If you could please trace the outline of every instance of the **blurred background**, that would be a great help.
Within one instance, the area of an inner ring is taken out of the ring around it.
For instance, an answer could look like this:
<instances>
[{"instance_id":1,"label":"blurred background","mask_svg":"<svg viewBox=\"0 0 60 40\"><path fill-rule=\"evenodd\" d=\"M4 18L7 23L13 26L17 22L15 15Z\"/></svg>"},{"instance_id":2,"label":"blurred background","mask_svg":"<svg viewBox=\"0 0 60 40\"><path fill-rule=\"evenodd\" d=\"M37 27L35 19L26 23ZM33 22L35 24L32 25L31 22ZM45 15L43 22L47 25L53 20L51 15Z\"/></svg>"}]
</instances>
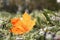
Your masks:
<instances>
[{"instance_id":1,"label":"blurred background","mask_svg":"<svg viewBox=\"0 0 60 40\"><path fill-rule=\"evenodd\" d=\"M58 1L60 0L0 0L0 11L4 10L10 12L15 12L16 13L19 9L21 12L25 12L23 11L27 9L27 11L28 9L30 13L31 12L36 9L39 10L48 9L54 11L58 11L60 8L60 4L59 6L60 3Z\"/></svg>"},{"instance_id":2,"label":"blurred background","mask_svg":"<svg viewBox=\"0 0 60 40\"><path fill-rule=\"evenodd\" d=\"M60 0L0 0L0 40L60 40ZM12 26L10 20L15 17L20 17L21 18L25 11L26 12L31 16L31 17L36 19L36 24L31 31L22 35L15 35L11 34L9 30L11 27Z\"/></svg>"}]
</instances>

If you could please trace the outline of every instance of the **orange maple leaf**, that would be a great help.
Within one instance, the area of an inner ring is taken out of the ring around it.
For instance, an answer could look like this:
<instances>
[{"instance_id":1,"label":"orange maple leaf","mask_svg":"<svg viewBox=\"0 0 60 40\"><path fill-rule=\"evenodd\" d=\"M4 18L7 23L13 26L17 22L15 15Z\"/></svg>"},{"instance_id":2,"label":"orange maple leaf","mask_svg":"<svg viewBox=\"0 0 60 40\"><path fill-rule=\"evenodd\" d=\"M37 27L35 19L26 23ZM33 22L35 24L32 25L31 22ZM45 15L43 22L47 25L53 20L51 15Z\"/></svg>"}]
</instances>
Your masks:
<instances>
[{"instance_id":1,"label":"orange maple leaf","mask_svg":"<svg viewBox=\"0 0 60 40\"><path fill-rule=\"evenodd\" d=\"M18 18L15 18L11 19L12 27L10 30L10 32L14 33L15 34L23 34L30 31L33 27L35 25L35 21L37 20L33 19L35 20L32 20L30 15L29 14L25 12L22 16L22 19Z\"/></svg>"}]
</instances>

